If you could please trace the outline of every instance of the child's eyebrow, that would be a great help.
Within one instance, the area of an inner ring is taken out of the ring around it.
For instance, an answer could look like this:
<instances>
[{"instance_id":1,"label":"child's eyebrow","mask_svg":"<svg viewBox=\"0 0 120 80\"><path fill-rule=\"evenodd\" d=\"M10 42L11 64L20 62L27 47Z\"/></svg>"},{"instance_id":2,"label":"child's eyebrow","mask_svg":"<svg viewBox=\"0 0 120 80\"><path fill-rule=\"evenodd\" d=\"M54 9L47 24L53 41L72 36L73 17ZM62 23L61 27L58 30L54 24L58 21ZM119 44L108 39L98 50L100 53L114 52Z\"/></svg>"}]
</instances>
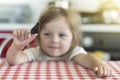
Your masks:
<instances>
[{"instance_id":1,"label":"child's eyebrow","mask_svg":"<svg viewBox=\"0 0 120 80\"><path fill-rule=\"evenodd\" d=\"M48 29L44 28L42 29L45 31L50 31Z\"/></svg>"}]
</instances>

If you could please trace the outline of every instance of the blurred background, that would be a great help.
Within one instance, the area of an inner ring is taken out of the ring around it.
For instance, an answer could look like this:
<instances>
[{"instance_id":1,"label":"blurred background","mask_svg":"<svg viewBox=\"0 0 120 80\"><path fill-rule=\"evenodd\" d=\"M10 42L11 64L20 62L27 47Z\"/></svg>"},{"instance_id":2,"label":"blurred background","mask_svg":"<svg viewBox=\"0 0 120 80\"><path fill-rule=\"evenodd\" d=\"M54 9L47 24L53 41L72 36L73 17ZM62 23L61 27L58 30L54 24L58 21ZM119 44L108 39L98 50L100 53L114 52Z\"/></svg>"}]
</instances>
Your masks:
<instances>
[{"instance_id":1,"label":"blurred background","mask_svg":"<svg viewBox=\"0 0 120 80\"><path fill-rule=\"evenodd\" d=\"M120 60L120 18L120 0L0 0L0 47L4 41L5 40L11 35L12 30L19 28L27 28L31 29L34 26L38 19L41 12L45 7L50 6L56 6L60 7L73 9L75 11L81 16L83 36L83 40L82 44L85 49L89 52L91 52L96 55L99 59L104 60Z\"/></svg>"}]
</instances>

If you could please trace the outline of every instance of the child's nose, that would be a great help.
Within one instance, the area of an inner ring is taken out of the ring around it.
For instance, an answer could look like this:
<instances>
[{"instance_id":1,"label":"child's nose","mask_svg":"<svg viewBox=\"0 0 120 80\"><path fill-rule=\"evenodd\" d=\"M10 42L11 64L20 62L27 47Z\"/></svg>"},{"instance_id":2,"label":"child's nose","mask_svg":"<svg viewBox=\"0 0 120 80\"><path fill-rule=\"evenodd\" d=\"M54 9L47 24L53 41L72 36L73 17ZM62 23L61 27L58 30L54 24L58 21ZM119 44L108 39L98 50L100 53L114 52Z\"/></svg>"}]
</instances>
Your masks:
<instances>
[{"instance_id":1,"label":"child's nose","mask_svg":"<svg viewBox=\"0 0 120 80\"><path fill-rule=\"evenodd\" d=\"M57 44L59 41L59 37L57 36L53 36L52 39L52 43L53 43Z\"/></svg>"}]
</instances>

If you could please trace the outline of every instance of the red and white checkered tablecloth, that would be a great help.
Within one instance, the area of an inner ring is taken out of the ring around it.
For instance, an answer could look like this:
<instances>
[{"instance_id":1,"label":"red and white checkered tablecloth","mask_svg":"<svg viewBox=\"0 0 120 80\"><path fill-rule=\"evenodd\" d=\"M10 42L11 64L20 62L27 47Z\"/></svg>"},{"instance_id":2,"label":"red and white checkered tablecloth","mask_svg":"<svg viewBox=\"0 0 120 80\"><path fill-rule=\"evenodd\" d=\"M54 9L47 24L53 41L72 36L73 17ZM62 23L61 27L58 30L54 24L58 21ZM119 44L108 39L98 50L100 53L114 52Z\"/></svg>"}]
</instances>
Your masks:
<instances>
[{"instance_id":1,"label":"red and white checkered tablecloth","mask_svg":"<svg viewBox=\"0 0 120 80\"><path fill-rule=\"evenodd\" d=\"M106 61L105 63L109 65L113 68L114 72L114 74L110 77L102 78L98 78L92 71L81 66L74 62L57 61L45 61L35 62L27 63L15 66L7 66L9 65L5 62L7 61L0 61L0 80L120 80L120 61Z\"/></svg>"}]
</instances>

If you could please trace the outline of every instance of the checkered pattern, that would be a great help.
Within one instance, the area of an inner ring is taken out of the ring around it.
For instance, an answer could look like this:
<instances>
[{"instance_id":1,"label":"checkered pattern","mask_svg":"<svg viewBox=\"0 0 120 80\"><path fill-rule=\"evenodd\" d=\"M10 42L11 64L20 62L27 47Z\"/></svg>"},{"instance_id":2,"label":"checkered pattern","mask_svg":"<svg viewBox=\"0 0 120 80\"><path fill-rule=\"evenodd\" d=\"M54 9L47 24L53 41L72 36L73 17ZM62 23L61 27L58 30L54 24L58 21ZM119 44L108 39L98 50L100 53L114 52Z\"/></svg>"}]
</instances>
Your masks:
<instances>
[{"instance_id":1,"label":"checkered pattern","mask_svg":"<svg viewBox=\"0 0 120 80\"><path fill-rule=\"evenodd\" d=\"M27 63L15 66L8 66L8 64L4 61L0 61L0 80L7 80L5 79L10 80L120 80L120 61L110 61L104 62L109 65L111 66L109 67L112 67L114 71L114 73L111 77L103 78L98 78L92 71L81 66L74 62L57 61L45 61L37 62Z\"/></svg>"}]
</instances>

